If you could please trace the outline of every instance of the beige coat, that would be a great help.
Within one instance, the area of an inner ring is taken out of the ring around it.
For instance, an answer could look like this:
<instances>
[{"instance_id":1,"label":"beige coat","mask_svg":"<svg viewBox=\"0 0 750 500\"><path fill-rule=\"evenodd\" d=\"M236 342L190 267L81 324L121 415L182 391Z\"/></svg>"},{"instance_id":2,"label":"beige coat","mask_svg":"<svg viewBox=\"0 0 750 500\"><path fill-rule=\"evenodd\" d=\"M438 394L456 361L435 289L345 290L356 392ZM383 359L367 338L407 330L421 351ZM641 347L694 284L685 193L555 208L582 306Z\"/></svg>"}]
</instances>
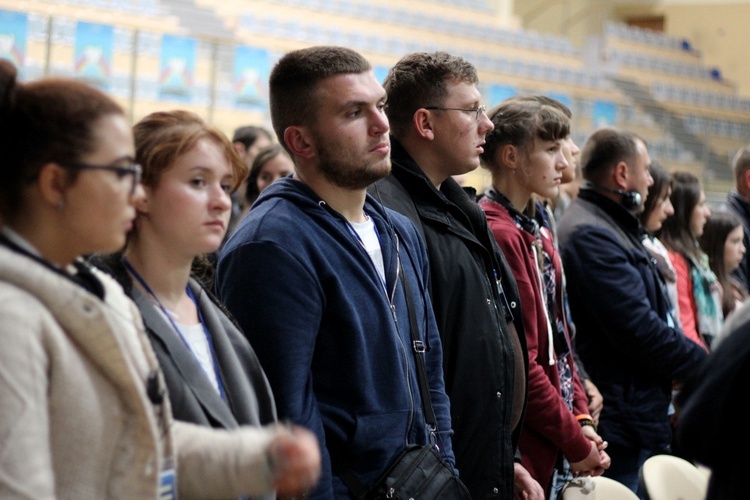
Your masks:
<instances>
[{"instance_id":1,"label":"beige coat","mask_svg":"<svg viewBox=\"0 0 750 500\"><path fill-rule=\"evenodd\" d=\"M180 498L224 498L264 493L271 489L265 449L275 430L247 428L232 433L173 421L166 396L162 407L151 403L146 392L146 378L157 369L157 362L144 331L138 310L115 281L102 274L97 274L105 288L105 301L100 300L75 283L27 257L0 245L0 498L67 499L157 499L159 474L173 447L178 461L177 479Z\"/></svg>"}]
</instances>

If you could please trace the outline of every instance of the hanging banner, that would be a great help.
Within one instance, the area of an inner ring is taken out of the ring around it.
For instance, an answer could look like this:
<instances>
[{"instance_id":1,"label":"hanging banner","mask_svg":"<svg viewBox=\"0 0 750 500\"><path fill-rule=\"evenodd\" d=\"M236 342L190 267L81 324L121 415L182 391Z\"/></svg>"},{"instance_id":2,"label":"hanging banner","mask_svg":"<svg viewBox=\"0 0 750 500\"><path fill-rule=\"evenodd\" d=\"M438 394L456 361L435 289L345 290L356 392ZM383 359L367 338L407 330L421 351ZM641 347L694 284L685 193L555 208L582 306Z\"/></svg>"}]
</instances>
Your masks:
<instances>
[{"instance_id":1,"label":"hanging banner","mask_svg":"<svg viewBox=\"0 0 750 500\"><path fill-rule=\"evenodd\" d=\"M375 76L377 80L381 85L384 83L389 71L389 68L384 66L374 66L373 70Z\"/></svg>"},{"instance_id":2,"label":"hanging banner","mask_svg":"<svg viewBox=\"0 0 750 500\"><path fill-rule=\"evenodd\" d=\"M78 76L105 90L109 90L110 80L112 73L112 65L114 38L114 27L86 22L78 22L76 28L74 64L74 72Z\"/></svg>"},{"instance_id":3,"label":"hanging banner","mask_svg":"<svg viewBox=\"0 0 750 500\"><path fill-rule=\"evenodd\" d=\"M10 60L19 69L24 65L26 49L26 45L28 25L28 19L26 14L13 11L0 10L0 58L4 58Z\"/></svg>"},{"instance_id":4,"label":"hanging banner","mask_svg":"<svg viewBox=\"0 0 750 500\"><path fill-rule=\"evenodd\" d=\"M159 77L159 98L188 102L192 100L192 91L194 83L196 60L196 39L163 34L161 44L160 70Z\"/></svg>"},{"instance_id":5,"label":"hanging banner","mask_svg":"<svg viewBox=\"0 0 750 500\"><path fill-rule=\"evenodd\" d=\"M595 101L593 109L593 119L594 127L596 128L615 125L616 121L616 112L617 108L615 103L604 101Z\"/></svg>"},{"instance_id":6,"label":"hanging banner","mask_svg":"<svg viewBox=\"0 0 750 500\"><path fill-rule=\"evenodd\" d=\"M555 99L567 107L572 110L572 101L571 96L567 94L552 92L545 94L551 98Z\"/></svg>"},{"instance_id":7,"label":"hanging banner","mask_svg":"<svg viewBox=\"0 0 750 500\"><path fill-rule=\"evenodd\" d=\"M270 59L268 51L260 48L244 46L237 46L235 50L233 84L235 96L235 103L238 107L253 108L267 107L268 97L268 81L270 74Z\"/></svg>"},{"instance_id":8,"label":"hanging banner","mask_svg":"<svg viewBox=\"0 0 750 500\"><path fill-rule=\"evenodd\" d=\"M488 105L488 110L499 104L507 98L515 96L517 92L515 88L507 86L496 85L492 85L491 84L487 101Z\"/></svg>"}]
</instances>

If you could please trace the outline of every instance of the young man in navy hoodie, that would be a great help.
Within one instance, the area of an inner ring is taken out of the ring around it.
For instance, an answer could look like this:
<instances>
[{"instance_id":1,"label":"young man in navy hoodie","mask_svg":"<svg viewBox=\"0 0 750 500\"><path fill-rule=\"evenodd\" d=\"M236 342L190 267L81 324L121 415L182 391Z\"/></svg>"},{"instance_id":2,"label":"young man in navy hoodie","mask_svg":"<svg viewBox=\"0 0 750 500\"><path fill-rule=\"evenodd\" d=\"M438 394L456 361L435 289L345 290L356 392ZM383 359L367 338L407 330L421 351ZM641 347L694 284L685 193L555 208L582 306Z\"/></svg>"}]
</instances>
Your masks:
<instances>
[{"instance_id":1,"label":"young man in navy hoodie","mask_svg":"<svg viewBox=\"0 0 750 500\"><path fill-rule=\"evenodd\" d=\"M442 374L442 349L428 292L428 265L425 249L415 227L408 219L386 208L367 195L366 187L390 173L389 123L384 111L386 96L369 63L359 54L343 47L314 47L286 53L273 69L270 79L270 107L275 134L296 162L293 178L281 179L265 190L225 246L218 263L217 286L220 297L239 321L264 366L275 395L279 416L313 429L320 441L323 458L323 477L311 497L323 499L350 497L340 475L351 470L368 488L409 443L426 444L432 439L422 411L405 293L409 293L415 309L418 334L427 347L425 355L432 402L437 418L437 443L444 458L454 465L451 437L450 409Z\"/></svg>"}]
</instances>

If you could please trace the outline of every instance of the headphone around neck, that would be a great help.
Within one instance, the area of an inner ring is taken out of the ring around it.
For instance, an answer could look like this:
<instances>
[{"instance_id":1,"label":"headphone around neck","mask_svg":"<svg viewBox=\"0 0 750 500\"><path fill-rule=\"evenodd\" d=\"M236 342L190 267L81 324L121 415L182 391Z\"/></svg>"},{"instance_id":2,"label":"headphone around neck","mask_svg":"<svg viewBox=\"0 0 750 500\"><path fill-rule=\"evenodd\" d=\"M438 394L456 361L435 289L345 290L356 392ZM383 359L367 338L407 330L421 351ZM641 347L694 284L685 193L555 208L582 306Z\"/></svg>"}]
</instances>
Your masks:
<instances>
[{"instance_id":1,"label":"headphone around neck","mask_svg":"<svg viewBox=\"0 0 750 500\"><path fill-rule=\"evenodd\" d=\"M632 190L627 191L619 189L614 189L604 186L592 183L586 183L585 188L613 193L617 194L621 196L620 204L628 210L632 210L641 206L643 201L641 195L638 191Z\"/></svg>"}]
</instances>

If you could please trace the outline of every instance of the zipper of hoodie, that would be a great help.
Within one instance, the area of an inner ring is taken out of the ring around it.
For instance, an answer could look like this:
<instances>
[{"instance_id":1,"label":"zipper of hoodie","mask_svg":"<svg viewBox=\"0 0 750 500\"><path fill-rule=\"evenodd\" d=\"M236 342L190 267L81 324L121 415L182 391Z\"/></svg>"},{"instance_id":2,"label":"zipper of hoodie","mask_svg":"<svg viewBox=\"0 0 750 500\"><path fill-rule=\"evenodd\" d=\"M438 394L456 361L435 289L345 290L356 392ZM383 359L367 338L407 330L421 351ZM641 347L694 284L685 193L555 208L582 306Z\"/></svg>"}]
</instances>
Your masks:
<instances>
[{"instance_id":1,"label":"zipper of hoodie","mask_svg":"<svg viewBox=\"0 0 750 500\"><path fill-rule=\"evenodd\" d=\"M395 242L396 268L396 274L390 294L388 298L398 339L402 349L404 368L406 376L407 392L409 396L410 410L409 419L407 427L407 435L405 438L408 445L408 436L413 428L415 417L415 404L409 366L409 351L404 342L401 335L394 301L397 284L401 278L401 263L399 253L400 249L398 237L393 230L393 237ZM416 358L415 361L415 369L419 369L416 366ZM408 278L403 276L404 280ZM406 294L405 288L403 293ZM418 354L414 353L415 357Z\"/></svg>"},{"instance_id":2,"label":"zipper of hoodie","mask_svg":"<svg viewBox=\"0 0 750 500\"><path fill-rule=\"evenodd\" d=\"M395 294L398 282L401 277L401 263L399 253L400 249L398 237L393 230L393 238L395 246L396 266L396 274L390 291L388 291L384 282L384 289L394 323L397 338L401 347L404 365L404 369L406 377L407 391L409 398L410 409L406 440L408 444L408 435L410 434L414 424L416 407L413 392L413 388L411 383L409 359L409 350L405 344L401 335L400 330L395 303ZM363 243L359 236L350 224L346 221L349 228L355 235L372 266L376 273L378 272ZM381 241L376 226L375 228L376 234L378 234L378 240ZM407 279L404 275L403 279Z\"/></svg>"},{"instance_id":3,"label":"zipper of hoodie","mask_svg":"<svg viewBox=\"0 0 750 500\"><path fill-rule=\"evenodd\" d=\"M405 344L401 335L397 315L396 307L394 302L397 285L401 276L401 267L399 238L395 231L391 225L391 233L395 245L396 267L396 274L390 292L387 288L385 281L380 279L379 273L368 253L366 248L363 242L353 227L345 217L330 207L324 200L319 200L318 205L342 220L358 242L367 259L382 285L394 323L397 338L401 347L407 386L407 392L409 396L410 411L405 440L408 445L408 436L413 428L415 417L415 404L409 366L409 351ZM374 219L373 223L379 242L380 239Z\"/></svg>"}]
</instances>

